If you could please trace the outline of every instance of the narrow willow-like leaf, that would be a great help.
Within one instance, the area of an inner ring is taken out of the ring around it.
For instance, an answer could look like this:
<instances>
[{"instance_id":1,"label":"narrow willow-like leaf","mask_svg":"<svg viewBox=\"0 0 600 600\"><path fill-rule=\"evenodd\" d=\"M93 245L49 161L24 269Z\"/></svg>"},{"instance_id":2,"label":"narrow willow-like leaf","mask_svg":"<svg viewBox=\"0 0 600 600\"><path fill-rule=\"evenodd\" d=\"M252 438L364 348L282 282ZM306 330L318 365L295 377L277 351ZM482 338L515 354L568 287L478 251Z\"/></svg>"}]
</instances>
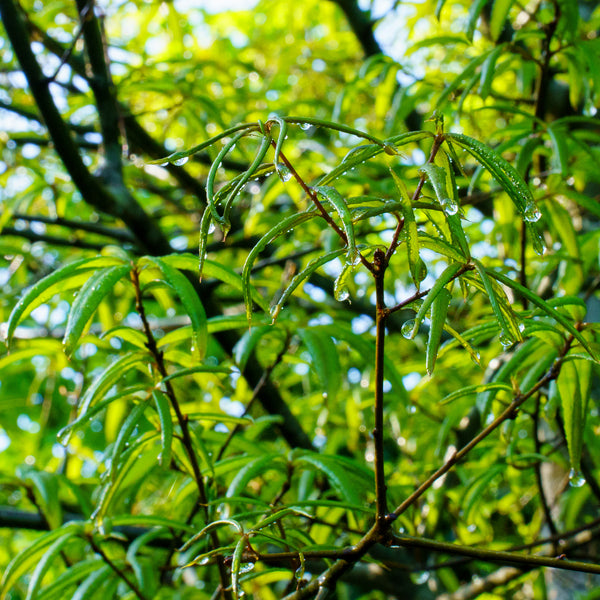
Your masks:
<instances>
[{"instance_id":1,"label":"narrow willow-like leaf","mask_svg":"<svg viewBox=\"0 0 600 600\"><path fill-rule=\"evenodd\" d=\"M56 577L56 579L39 591L35 600L62 600L66 598L70 600L76 600L78 596L76 592L72 595L68 592L78 585L81 581L88 578L91 574L96 572L104 566L108 567L101 558L89 559L70 565L68 569Z\"/></svg>"},{"instance_id":2,"label":"narrow willow-like leaf","mask_svg":"<svg viewBox=\"0 0 600 600\"><path fill-rule=\"evenodd\" d=\"M62 525L63 514L58 493L58 482L56 474L29 468L22 478L26 481L30 481L34 485L33 493L38 508L43 514L51 528L55 529Z\"/></svg>"},{"instance_id":3,"label":"narrow willow-like leaf","mask_svg":"<svg viewBox=\"0 0 600 600\"><path fill-rule=\"evenodd\" d=\"M116 282L129 273L131 267L126 265L108 267L95 272L82 287L75 299L70 310L63 342L65 353L70 357L87 324L103 299L113 289Z\"/></svg>"},{"instance_id":4,"label":"narrow willow-like leaf","mask_svg":"<svg viewBox=\"0 0 600 600\"><path fill-rule=\"evenodd\" d=\"M276 122L279 128L279 133L276 144L273 161L278 176L284 181L289 178L289 173L286 166L280 166L280 156L284 141L287 137L287 133L288 125L286 121L277 116L275 116L270 119Z\"/></svg>"},{"instance_id":5,"label":"narrow willow-like leaf","mask_svg":"<svg viewBox=\"0 0 600 600\"><path fill-rule=\"evenodd\" d=\"M73 538L75 534L72 532L67 532L54 541L46 551L37 564L33 572L29 583L25 600L33 600L37 598L39 590L41 586L43 578L57 556L63 549Z\"/></svg>"},{"instance_id":6,"label":"narrow willow-like leaf","mask_svg":"<svg viewBox=\"0 0 600 600\"><path fill-rule=\"evenodd\" d=\"M565 131L560 131L551 125L546 128L551 142L553 152L552 157L552 163L555 170L559 171L562 177L567 177L569 159L565 136Z\"/></svg>"},{"instance_id":7,"label":"narrow willow-like leaf","mask_svg":"<svg viewBox=\"0 0 600 600\"><path fill-rule=\"evenodd\" d=\"M206 259L203 265L203 276L210 277L219 280L237 290L242 292L243 288L243 281L240 275L228 267L215 261ZM162 261L179 270L187 270L193 273L197 267L197 257L189 253L175 254L161 257ZM265 300L256 290L252 290L252 298L263 310L268 311L269 306Z\"/></svg>"},{"instance_id":8,"label":"narrow willow-like leaf","mask_svg":"<svg viewBox=\"0 0 600 600\"><path fill-rule=\"evenodd\" d=\"M472 42L478 19L483 7L487 4L488 0L476 0L472 2L469 10L468 19L466 30L466 34L468 39Z\"/></svg>"},{"instance_id":9,"label":"narrow willow-like leaf","mask_svg":"<svg viewBox=\"0 0 600 600\"><path fill-rule=\"evenodd\" d=\"M477 90L482 99L486 99L490 95L490 91L496 72L496 63L501 55L504 51L504 44L500 44L493 49L487 56L487 57L481 66L481 75L479 81L479 89Z\"/></svg>"},{"instance_id":10,"label":"narrow willow-like leaf","mask_svg":"<svg viewBox=\"0 0 600 600\"><path fill-rule=\"evenodd\" d=\"M204 210L200 223L199 240L199 246L198 250L199 254L198 263L198 278L201 283L202 280L204 267L206 258L208 242L208 238L213 221L212 220L212 214L210 208L207 206Z\"/></svg>"},{"instance_id":11,"label":"narrow willow-like leaf","mask_svg":"<svg viewBox=\"0 0 600 600\"><path fill-rule=\"evenodd\" d=\"M359 253L356 244L354 233L354 229L352 221L352 216L346 203L339 192L335 188L328 186L319 186L314 188L318 195L327 200L336 210L340 217L346 237L348 249L346 260L352 264L356 264L359 259Z\"/></svg>"},{"instance_id":12,"label":"narrow willow-like leaf","mask_svg":"<svg viewBox=\"0 0 600 600\"><path fill-rule=\"evenodd\" d=\"M327 478L342 499L351 504L359 504L360 500L359 491L356 485L356 478L351 477L345 465L340 464L334 457L313 453L304 453L293 460L294 464L298 467L303 465L310 466L322 472Z\"/></svg>"},{"instance_id":13,"label":"narrow willow-like leaf","mask_svg":"<svg viewBox=\"0 0 600 600\"><path fill-rule=\"evenodd\" d=\"M531 235L534 248L539 254L543 253L543 245L541 237L533 223L539 219L539 211L529 188L517 170L500 155L488 146L468 136L461 134L447 134L447 138L469 152L493 177L497 181L512 200L526 222Z\"/></svg>"},{"instance_id":14,"label":"narrow willow-like leaf","mask_svg":"<svg viewBox=\"0 0 600 600\"><path fill-rule=\"evenodd\" d=\"M120 492L128 487L138 483L157 463L160 448L154 445L156 433L147 434L134 445L129 448L127 455L121 466L114 480L106 483L100 496L98 505L92 516L93 519L101 523L110 511L113 502Z\"/></svg>"},{"instance_id":15,"label":"narrow willow-like leaf","mask_svg":"<svg viewBox=\"0 0 600 600\"><path fill-rule=\"evenodd\" d=\"M256 171L262 162L270 147L271 143L271 138L263 135L260 146L252 162L244 173L236 181L231 191L229 192L224 204L223 218L228 224L230 221L230 214L233 203L238 195L249 180L254 176Z\"/></svg>"},{"instance_id":16,"label":"narrow willow-like leaf","mask_svg":"<svg viewBox=\"0 0 600 600\"><path fill-rule=\"evenodd\" d=\"M479 384L467 386L451 393L444 397L439 403L443 405L448 404L466 396L487 392L504 390L512 394L513 390L510 385L503 383L487 383L485 384Z\"/></svg>"},{"instance_id":17,"label":"narrow willow-like leaf","mask_svg":"<svg viewBox=\"0 0 600 600\"><path fill-rule=\"evenodd\" d=\"M433 301L431 312L431 322L426 350L426 371L431 375L434 369L441 337L445 322L451 297L451 293L444 287Z\"/></svg>"},{"instance_id":18,"label":"narrow willow-like leaf","mask_svg":"<svg viewBox=\"0 0 600 600\"><path fill-rule=\"evenodd\" d=\"M345 159L342 163L318 180L317 186L323 186L329 184L348 171L357 166L384 152L383 146L383 142L379 141L381 143L374 146L367 147L363 150L354 154L351 158ZM416 132L409 132L388 138L387 142L397 147L413 142L419 141L427 137L433 137L434 133L427 131L418 131Z\"/></svg>"},{"instance_id":19,"label":"narrow willow-like leaf","mask_svg":"<svg viewBox=\"0 0 600 600\"><path fill-rule=\"evenodd\" d=\"M123 265L122 261L109 257L97 257L91 259L87 258L76 261L61 268L39 281L29 288L25 294L14 307L8 319L6 336L7 346L10 344L16 328L19 324L31 311L56 294L79 286L87 280L89 275L89 270L112 266Z\"/></svg>"},{"instance_id":20,"label":"narrow willow-like leaf","mask_svg":"<svg viewBox=\"0 0 600 600\"><path fill-rule=\"evenodd\" d=\"M77 418L56 433L60 444L66 445L72 432L77 429L81 428L90 424L92 417L108 407L108 405L117 400L122 400L144 393L147 395L148 385L143 385L131 386L101 401L95 402L93 406L89 407L85 411L78 414Z\"/></svg>"},{"instance_id":21,"label":"narrow willow-like leaf","mask_svg":"<svg viewBox=\"0 0 600 600\"><path fill-rule=\"evenodd\" d=\"M498 40L502 31L509 12L515 0L494 0L491 13L489 28L490 36L494 41Z\"/></svg>"},{"instance_id":22,"label":"narrow willow-like leaf","mask_svg":"<svg viewBox=\"0 0 600 600\"><path fill-rule=\"evenodd\" d=\"M229 152L233 149L240 139L247 135L247 131L242 131L235 134L222 148L213 162L209 171L207 178L206 188L207 200L207 205L210 210L212 218L223 230L225 236L230 228L230 224L225 217L220 215L217 208L217 199L215 195L215 181L217 173L222 161Z\"/></svg>"},{"instance_id":23,"label":"narrow willow-like leaf","mask_svg":"<svg viewBox=\"0 0 600 600\"><path fill-rule=\"evenodd\" d=\"M302 282L309 278L317 269L337 258L347 250L343 249L338 249L316 258L310 261L308 265L293 277L282 294L277 303L271 310L272 320L275 322L282 308L289 298Z\"/></svg>"},{"instance_id":24,"label":"narrow willow-like leaf","mask_svg":"<svg viewBox=\"0 0 600 600\"><path fill-rule=\"evenodd\" d=\"M479 354L465 338L448 324L444 324L444 330L446 331L455 339L450 342L456 341L468 352L471 358L476 365L481 366L481 363ZM450 344L446 343L438 350L438 359L450 349Z\"/></svg>"},{"instance_id":25,"label":"narrow willow-like leaf","mask_svg":"<svg viewBox=\"0 0 600 600\"><path fill-rule=\"evenodd\" d=\"M464 512L465 522L473 522L474 517L473 512L481 510L481 502L484 501L484 493L487 488L495 477L503 473L507 467L504 464L490 466L491 468L486 469L469 483L466 491L460 503L461 508Z\"/></svg>"},{"instance_id":26,"label":"narrow willow-like leaf","mask_svg":"<svg viewBox=\"0 0 600 600\"><path fill-rule=\"evenodd\" d=\"M245 131L246 134L257 129L256 123L243 123L232 127L195 146L190 149L173 153L165 157L151 161L147 164L156 164L163 165L167 162L175 162L190 156L212 146L217 142L241 131Z\"/></svg>"},{"instance_id":27,"label":"narrow willow-like leaf","mask_svg":"<svg viewBox=\"0 0 600 600\"><path fill-rule=\"evenodd\" d=\"M250 330L245 332L234 348L233 356L236 363L241 372L245 371L246 364L256 345L263 336L273 329L269 326L265 325L263 326L255 327Z\"/></svg>"},{"instance_id":28,"label":"narrow willow-like leaf","mask_svg":"<svg viewBox=\"0 0 600 600\"><path fill-rule=\"evenodd\" d=\"M39 557L44 548L63 538L67 539L79 535L83 530L84 526L83 522L76 522L70 521L59 528L43 534L23 550L14 556L4 571L0 585L0 597L4 598L8 593L16 582L30 567L33 561L39 561Z\"/></svg>"},{"instance_id":29,"label":"narrow willow-like leaf","mask_svg":"<svg viewBox=\"0 0 600 600\"><path fill-rule=\"evenodd\" d=\"M170 466L172 454L173 426L173 422L171 416L169 403L166 397L161 393L157 392L153 392L152 396L154 400L159 418L161 433L161 452L159 456L159 462L162 466L167 468Z\"/></svg>"},{"instance_id":30,"label":"narrow willow-like leaf","mask_svg":"<svg viewBox=\"0 0 600 600\"><path fill-rule=\"evenodd\" d=\"M311 210L292 215L284 219L263 236L250 252L243 266L242 275L244 300L246 308L247 321L251 324L252 316L252 295L250 279L253 263L266 246L279 236L308 220L315 218L318 214L313 208Z\"/></svg>"},{"instance_id":31,"label":"narrow willow-like leaf","mask_svg":"<svg viewBox=\"0 0 600 600\"><path fill-rule=\"evenodd\" d=\"M107 393L112 386L119 380L124 373L130 370L134 367L138 367L147 372L148 357L147 353L140 353L126 354L111 364L98 375L91 385L87 389L80 401L80 407L78 411L78 419L87 412L91 405L100 397Z\"/></svg>"},{"instance_id":32,"label":"narrow willow-like leaf","mask_svg":"<svg viewBox=\"0 0 600 600\"><path fill-rule=\"evenodd\" d=\"M426 248L457 262L462 262L465 260L465 256L460 253L454 246L445 240L435 237L423 232L418 233L420 245Z\"/></svg>"},{"instance_id":33,"label":"narrow willow-like leaf","mask_svg":"<svg viewBox=\"0 0 600 600\"><path fill-rule=\"evenodd\" d=\"M483 265L476 259L471 259L474 264L483 284L487 296L497 321L504 335L512 342L522 340L522 336L515 316L508 301L502 289L495 289L494 285L490 279ZM502 298L497 295L502 293Z\"/></svg>"},{"instance_id":34,"label":"narrow willow-like leaf","mask_svg":"<svg viewBox=\"0 0 600 600\"><path fill-rule=\"evenodd\" d=\"M304 343L311 357L311 363L312 367L316 372L322 388L324 398L326 395L330 402L335 399L342 383L341 376L341 368L337 349L330 335L316 327L298 329L297 332Z\"/></svg>"},{"instance_id":35,"label":"narrow willow-like leaf","mask_svg":"<svg viewBox=\"0 0 600 600\"><path fill-rule=\"evenodd\" d=\"M127 550L126 558L128 563L130 564L138 582L140 590L145 593L150 593L153 587L151 580L149 581L147 576L149 567L144 565L138 556L139 551L150 542L155 539L162 537L168 534L168 530L164 528L156 528L148 531L139 536L132 542Z\"/></svg>"},{"instance_id":36,"label":"narrow willow-like leaf","mask_svg":"<svg viewBox=\"0 0 600 600\"><path fill-rule=\"evenodd\" d=\"M209 524L191 538L182 546L177 550L180 552L184 552L190 548L194 544L212 530L227 525L233 527L238 533L243 535L244 531L243 526L238 521L231 519L219 519L221 520L214 521Z\"/></svg>"},{"instance_id":37,"label":"narrow willow-like leaf","mask_svg":"<svg viewBox=\"0 0 600 600\"><path fill-rule=\"evenodd\" d=\"M365 337L354 333L351 328L341 323L337 323L334 325L324 325L319 328L327 332L334 338L346 342L357 354L363 358L374 355L375 349L374 344L366 339ZM391 382L393 393L397 395L401 402L405 404L408 402L408 394L393 359L387 355L384 359L385 377Z\"/></svg>"},{"instance_id":38,"label":"narrow willow-like leaf","mask_svg":"<svg viewBox=\"0 0 600 600\"><path fill-rule=\"evenodd\" d=\"M504 275L491 269L485 269L489 275L505 285L515 290L525 297L533 304L539 308L546 314L551 317L560 324L571 334L576 338L587 351L593 359L598 360L598 358L588 342L583 336L566 317L556 310L547 302L523 286Z\"/></svg>"},{"instance_id":39,"label":"narrow willow-like leaf","mask_svg":"<svg viewBox=\"0 0 600 600\"><path fill-rule=\"evenodd\" d=\"M272 524L277 522L290 515L295 516L299 516L311 519L313 518L313 515L305 511L295 508L287 507L279 510L258 522L252 529L253 531L257 531Z\"/></svg>"},{"instance_id":40,"label":"narrow willow-like leaf","mask_svg":"<svg viewBox=\"0 0 600 600\"><path fill-rule=\"evenodd\" d=\"M350 295L350 290L349 283L355 267L351 262L346 262L342 267L341 271L334 281L334 297L337 301L342 302L349 299Z\"/></svg>"},{"instance_id":41,"label":"narrow willow-like leaf","mask_svg":"<svg viewBox=\"0 0 600 600\"><path fill-rule=\"evenodd\" d=\"M274 469L285 471L286 467L286 463L282 460L280 455L275 453L270 453L265 455L261 455L248 462L243 468L239 470L226 491L225 497L238 496L244 491L249 481L258 476L264 475L266 471Z\"/></svg>"},{"instance_id":42,"label":"narrow willow-like leaf","mask_svg":"<svg viewBox=\"0 0 600 600\"><path fill-rule=\"evenodd\" d=\"M240 537L235 547L232 558L231 574L232 576L232 589L235 600L241 597L241 593L239 581L243 554L248 542L246 535Z\"/></svg>"},{"instance_id":43,"label":"narrow willow-like leaf","mask_svg":"<svg viewBox=\"0 0 600 600\"><path fill-rule=\"evenodd\" d=\"M514 351L510 357L495 373L493 377L493 383L505 383L516 377L517 372L521 369L526 362L531 360L535 353L539 351L542 343L536 338L532 338L523 343ZM486 391L478 393L476 403L482 417L487 416L492 398L492 393Z\"/></svg>"},{"instance_id":44,"label":"narrow willow-like leaf","mask_svg":"<svg viewBox=\"0 0 600 600\"><path fill-rule=\"evenodd\" d=\"M472 59L465 68L450 84L446 86L444 90L440 95L436 103L436 109L440 110L444 107L448 100L462 85L465 80L472 78L473 80L473 85L476 81L476 69L485 59L488 53L483 53Z\"/></svg>"},{"instance_id":45,"label":"narrow willow-like leaf","mask_svg":"<svg viewBox=\"0 0 600 600\"><path fill-rule=\"evenodd\" d=\"M585 361L577 364L573 361L563 362L557 381L557 387L560 398L564 422L564 427L572 473L575 474L580 472L580 466L587 412L589 379L591 364Z\"/></svg>"},{"instance_id":46,"label":"narrow willow-like leaf","mask_svg":"<svg viewBox=\"0 0 600 600\"><path fill-rule=\"evenodd\" d=\"M192 351L196 359L202 359L205 355L208 341L207 322L206 314L201 301L189 280L178 270L170 266L167 261L160 258L156 258L146 257L147 261L155 263L159 267L163 274L166 282L177 294L186 312L190 317L192 325Z\"/></svg>"},{"instance_id":47,"label":"narrow willow-like leaf","mask_svg":"<svg viewBox=\"0 0 600 600\"><path fill-rule=\"evenodd\" d=\"M228 367L215 365L198 365L200 366L186 368L178 370L163 378L160 382L165 382L177 378L197 373L208 373L231 374L232 369Z\"/></svg>"},{"instance_id":48,"label":"narrow willow-like leaf","mask_svg":"<svg viewBox=\"0 0 600 600\"><path fill-rule=\"evenodd\" d=\"M463 267L460 263L452 263L443 271L434 284L425 298L415 317L412 332L410 332L410 339L414 338L422 321L425 317L429 309L438 295L445 286L456 277Z\"/></svg>"},{"instance_id":49,"label":"narrow willow-like leaf","mask_svg":"<svg viewBox=\"0 0 600 600\"><path fill-rule=\"evenodd\" d=\"M118 472L118 467L122 453L129 438L139 421L142 417L144 412L147 407L147 403L143 401L135 405L121 426L114 444L109 471L109 476L114 482Z\"/></svg>"},{"instance_id":50,"label":"narrow willow-like leaf","mask_svg":"<svg viewBox=\"0 0 600 600\"><path fill-rule=\"evenodd\" d=\"M114 573L110 566L106 565L103 560L98 560L99 564L96 571L87 577L74 593L71 600L86 600L92 597L97 592L100 585L106 582Z\"/></svg>"},{"instance_id":51,"label":"narrow willow-like leaf","mask_svg":"<svg viewBox=\"0 0 600 600\"><path fill-rule=\"evenodd\" d=\"M394 170L390 167L390 172L402 199L401 210L404 221L404 225L403 229L405 235L409 268L413 282L418 289L427 272L424 264L420 257L419 250L419 244L417 224L407 188L404 182Z\"/></svg>"}]
</instances>

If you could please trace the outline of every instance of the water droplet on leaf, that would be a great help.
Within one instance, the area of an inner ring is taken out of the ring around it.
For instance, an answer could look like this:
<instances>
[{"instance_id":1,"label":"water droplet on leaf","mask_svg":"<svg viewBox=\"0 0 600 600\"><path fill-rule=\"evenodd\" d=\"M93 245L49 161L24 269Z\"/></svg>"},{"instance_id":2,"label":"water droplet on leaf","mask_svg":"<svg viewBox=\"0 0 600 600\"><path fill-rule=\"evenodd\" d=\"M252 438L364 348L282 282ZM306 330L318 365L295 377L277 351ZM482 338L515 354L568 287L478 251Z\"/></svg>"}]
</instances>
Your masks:
<instances>
[{"instance_id":1,"label":"water droplet on leaf","mask_svg":"<svg viewBox=\"0 0 600 600\"><path fill-rule=\"evenodd\" d=\"M173 164L177 166L182 166L188 162L189 158L190 157L185 156L185 157L178 158L177 160L173 161Z\"/></svg>"},{"instance_id":2,"label":"water droplet on leaf","mask_svg":"<svg viewBox=\"0 0 600 600\"><path fill-rule=\"evenodd\" d=\"M277 174L281 180L284 183L290 180L292 176L291 172L289 168L283 165L276 165L276 170Z\"/></svg>"},{"instance_id":3,"label":"water droplet on leaf","mask_svg":"<svg viewBox=\"0 0 600 600\"><path fill-rule=\"evenodd\" d=\"M240 566L239 573L241 574L249 572L253 570L255 566L255 562L250 562L244 564Z\"/></svg>"},{"instance_id":4,"label":"water droplet on leaf","mask_svg":"<svg viewBox=\"0 0 600 600\"><path fill-rule=\"evenodd\" d=\"M449 215L454 215L458 213L459 207L457 203L453 199L449 198L444 198L441 202L443 210Z\"/></svg>"},{"instance_id":5,"label":"water droplet on leaf","mask_svg":"<svg viewBox=\"0 0 600 600\"><path fill-rule=\"evenodd\" d=\"M309 123L301 123L300 126L301 129L305 131L311 128L312 125Z\"/></svg>"},{"instance_id":6,"label":"water droplet on leaf","mask_svg":"<svg viewBox=\"0 0 600 600\"><path fill-rule=\"evenodd\" d=\"M415 320L408 320L403 324L401 328L401 335L407 339L413 339L416 332L414 331L415 325Z\"/></svg>"},{"instance_id":7,"label":"water droplet on leaf","mask_svg":"<svg viewBox=\"0 0 600 600\"><path fill-rule=\"evenodd\" d=\"M503 333L499 336L499 340L501 344L504 348L507 348L511 346L514 342L511 337Z\"/></svg>"},{"instance_id":8,"label":"water droplet on leaf","mask_svg":"<svg viewBox=\"0 0 600 600\"><path fill-rule=\"evenodd\" d=\"M535 204L528 204L525 209L523 216L524 220L528 222L537 222L542 216L540 211Z\"/></svg>"},{"instance_id":9,"label":"water droplet on leaf","mask_svg":"<svg viewBox=\"0 0 600 600\"><path fill-rule=\"evenodd\" d=\"M586 479L580 471L575 469L571 469L569 475L569 482L570 486L578 488L582 487L586 483Z\"/></svg>"}]
</instances>

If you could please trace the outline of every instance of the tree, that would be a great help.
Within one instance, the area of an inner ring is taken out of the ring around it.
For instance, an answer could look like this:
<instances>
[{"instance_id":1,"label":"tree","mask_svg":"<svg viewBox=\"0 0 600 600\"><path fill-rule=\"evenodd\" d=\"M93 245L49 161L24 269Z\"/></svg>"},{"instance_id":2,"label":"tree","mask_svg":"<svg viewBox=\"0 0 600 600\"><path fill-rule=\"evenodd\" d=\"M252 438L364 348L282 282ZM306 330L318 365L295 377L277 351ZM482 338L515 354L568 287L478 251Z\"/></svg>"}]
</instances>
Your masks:
<instances>
[{"instance_id":1,"label":"tree","mask_svg":"<svg viewBox=\"0 0 600 600\"><path fill-rule=\"evenodd\" d=\"M2 156L1 275L4 346L0 348L2 597L13 598L325 598L502 598L510 594L536 599L561 589L558 573L574 573L568 591L592 598L597 559L598 441L598 187L599 10L592 2L449 2L398 3L376 19L353 1L287 3L263 0L250 10L213 13L184 3L1 0L3 70L0 99L6 141ZM400 59L391 40L406 39Z\"/></svg>"}]
</instances>

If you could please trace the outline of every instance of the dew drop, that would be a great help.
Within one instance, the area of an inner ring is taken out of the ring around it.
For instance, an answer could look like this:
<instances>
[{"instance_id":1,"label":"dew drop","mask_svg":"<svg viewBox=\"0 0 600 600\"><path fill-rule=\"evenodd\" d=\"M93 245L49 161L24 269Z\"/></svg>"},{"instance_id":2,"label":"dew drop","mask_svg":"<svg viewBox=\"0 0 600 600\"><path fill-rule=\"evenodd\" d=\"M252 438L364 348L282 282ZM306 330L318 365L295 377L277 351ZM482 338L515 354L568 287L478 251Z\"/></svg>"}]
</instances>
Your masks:
<instances>
[{"instance_id":1,"label":"dew drop","mask_svg":"<svg viewBox=\"0 0 600 600\"><path fill-rule=\"evenodd\" d=\"M535 204L531 203L526 206L523 216L524 220L528 222L536 222L540 219L542 215L540 211Z\"/></svg>"},{"instance_id":2,"label":"dew drop","mask_svg":"<svg viewBox=\"0 0 600 600\"><path fill-rule=\"evenodd\" d=\"M306 131L311 128L312 125L309 123L301 123L300 126L301 129L305 131Z\"/></svg>"},{"instance_id":3,"label":"dew drop","mask_svg":"<svg viewBox=\"0 0 600 600\"><path fill-rule=\"evenodd\" d=\"M521 322L520 324L519 322L518 328L521 333L524 333L526 328L526 327L525 323Z\"/></svg>"},{"instance_id":4,"label":"dew drop","mask_svg":"<svg viewBox=\"0 0 600 600\"><path fill-rule=\"evenodd\" d=\"M169 163L166 161L161 163L158 165L161 167L167 167Z\"/></svg>"},{"instance_id":5,"label":"dew drop","mask_svg":"<svg viewBox=\"0 0 600 600\"><path fill-rule=\"evenodd\" d=\"M449 215L454 215L458 213L459 207L457 203L453 199L449 198L443 198L441 202L443 210Z\"/></svg>"},{"instance_id":6,"label":"dew drop","mask_svg":"<svg viewBox=\"0 0 600 600\"><path fill-rule=\"evenodd\" d=\"M244 564L240 566L239 573L241 574L249 572L253 570L255 566L255 562L250 562Z\"/></svg>"},{"instance_id":7,"label":"dew drop","mask_svg":"<svg viewBox=\"0 0 600 600\"><path fill-rule=\"evenodd\" d=\"M334 291L334 295L336 300L341 302L345 301L350 297L350 293L348 287L346 286L338 286Z\"/></svg>"},{"instance_id":8,"label":"dew drop","mask_svg":"<svg viewBox=\"0 0 600 600\"><path fill-rule=\"evenodd\" d=\"M401 335L407 339L413 339L416 332L414 331L415 327L415 320L408 320L403 324L401 328Z\"/></svg>"},{"instance_id":9,"label":"dew drop","mask_svg":"<svg viewBox=\"0 0 600 600\"><path fill-rule=\"evenodd\" d=\"M514 343L510 336L509 336L504 333L503 333L499 336L499 340L501 344L504 348L508 348L509 347Z\"/></svg>"},{"instance_id":10,"label":"dew drop","mask_svg":"<svg viewBox=\"0 0 600 600\"><path fill-rule=\"evenodd\" d=\"M586 479L580 471L572 468L569 474L569 482L570 486L577 488L581 487L586 483Z\"/></svg>"},{"instance_id":11,"label":"dew drop","mask_svg":"<svg viewBox=\"0 0 600 600\"><path fill-rule=\"evenodd\" d=\"M185 156L173 161L173 164L177 166L182 166L188 162L189 158L190 157Z\"/></svg>"},{"instance_id":12,"label":"dew drop","mask_svg":"<svg viewBox=\"0 0 600 600\"><path fill-rule=\"evenodd\" d=\"M279 176L280 180L285 183L286 182L290 180L292 176L290 169L284 165L282 165L276 164L275 168L278 176Z\"/></svg>"},{"instance_id":13,"label":"dew drop","mask_svg":"<svg viewBox=\"0 0 600 600\"><path fill-rule=\"evenodd\" d=\"M210 234L214 233L215 229L216 229L216 225L213 223L211 223L208 230L208 234Z\"/></svg>"},{"instance_id":14,"label":"dew drop","mask_svg":"<svg viewBox=\"0 0 600 600\"><path fill-rule=\"evenodd\" d=\"M414 583L418 585L422 585L426 583L429 579L430 575L428 571L422 571L424 572L416 573L412 574L411 578L414 582Z\"/></svg>"}]
</instances>

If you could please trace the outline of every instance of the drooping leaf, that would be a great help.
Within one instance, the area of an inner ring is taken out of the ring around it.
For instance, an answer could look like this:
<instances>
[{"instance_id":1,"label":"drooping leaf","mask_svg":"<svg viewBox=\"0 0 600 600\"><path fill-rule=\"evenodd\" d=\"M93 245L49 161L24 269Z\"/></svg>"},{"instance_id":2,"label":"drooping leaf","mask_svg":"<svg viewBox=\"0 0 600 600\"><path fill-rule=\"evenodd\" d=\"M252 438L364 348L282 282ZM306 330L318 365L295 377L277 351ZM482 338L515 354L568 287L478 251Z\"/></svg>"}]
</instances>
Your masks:
<instances>
[{"instance_id":1,"label":"drooping leaf","mask_svg":"<svg viewBox=\"0 0 600 600\"><path fill-rule=\"evenodd\" d=\"M88 280L90 271L98 269L122 265L123 261L110 257L97 257L90 259L81 259L67 265L55 271L32 286L15 306L8 319L6 336L7 344L10 344L16 328L23 319L34 309L56 294L78 287Z\"/></svg>"},{"instance_id":2,"label":"drooping leaf","mask_svg":"<svg viewBox=\"0 0 600 600\"><path fill-rule=\"evenodd\" d=\"M337 394L341 386L341 368L337 349L330 335L329 335L318 327L302 328L296 331L304 343L311 357L311 366L316 371L324 397L326 396L329 401L335 401Z\"/></svg>"},{"instance_id":3,"label":"drooping leaf","mask_svg":"<svg viewBox=\"0 0 600 600\"><path fill-rule=\"evenodd\" d=\"M207 323L207 319L204 307L194 288L188 279L177 269L172 267L168 262L161 258L151 257L147 257L143 259L159 267L163 274L166 282L175 292L179 298L192 323L192 352L197 359L201 359L205 356L208 340Z\"/></svg>"},{"instance_id":4,"label":"drooping leaf","mask_svg":"<svg viewBox=\"0 0 600 600\"><path fill-rule=\"evenodd\" d=\"M442 333L444 326L451 297L451 293L444 287L435 298L432 305L431 312L431 321L426 350L426 371L431 375L434 369Z\"/></svg>"},{"instance_id":5,"label":"drooping leaf","mask_svg":"<svg viewBox=\"0 0 600 600\"><path fill-rule=\"evenodd\" d=\"M505 22L508 16L508 14L515 0L494 0L492 8L489 27L490 32L490 36L495 42L499 38L503 30Z\"/></svg>"},{"instance_id":6,"label":"drooping leaf","mask_svg":"<svg viewBox=\"0 0 600 600\"><path fill-rule=\"evenodd\" d=\"M65 353L70 356L73 352L87 324L98 307L100 303L113 288L118 281L130 272L130 265L121 265L104 268L93 273L84 284L75 299L70 310L63 341Z\"/></svg>"}]
</instances>

